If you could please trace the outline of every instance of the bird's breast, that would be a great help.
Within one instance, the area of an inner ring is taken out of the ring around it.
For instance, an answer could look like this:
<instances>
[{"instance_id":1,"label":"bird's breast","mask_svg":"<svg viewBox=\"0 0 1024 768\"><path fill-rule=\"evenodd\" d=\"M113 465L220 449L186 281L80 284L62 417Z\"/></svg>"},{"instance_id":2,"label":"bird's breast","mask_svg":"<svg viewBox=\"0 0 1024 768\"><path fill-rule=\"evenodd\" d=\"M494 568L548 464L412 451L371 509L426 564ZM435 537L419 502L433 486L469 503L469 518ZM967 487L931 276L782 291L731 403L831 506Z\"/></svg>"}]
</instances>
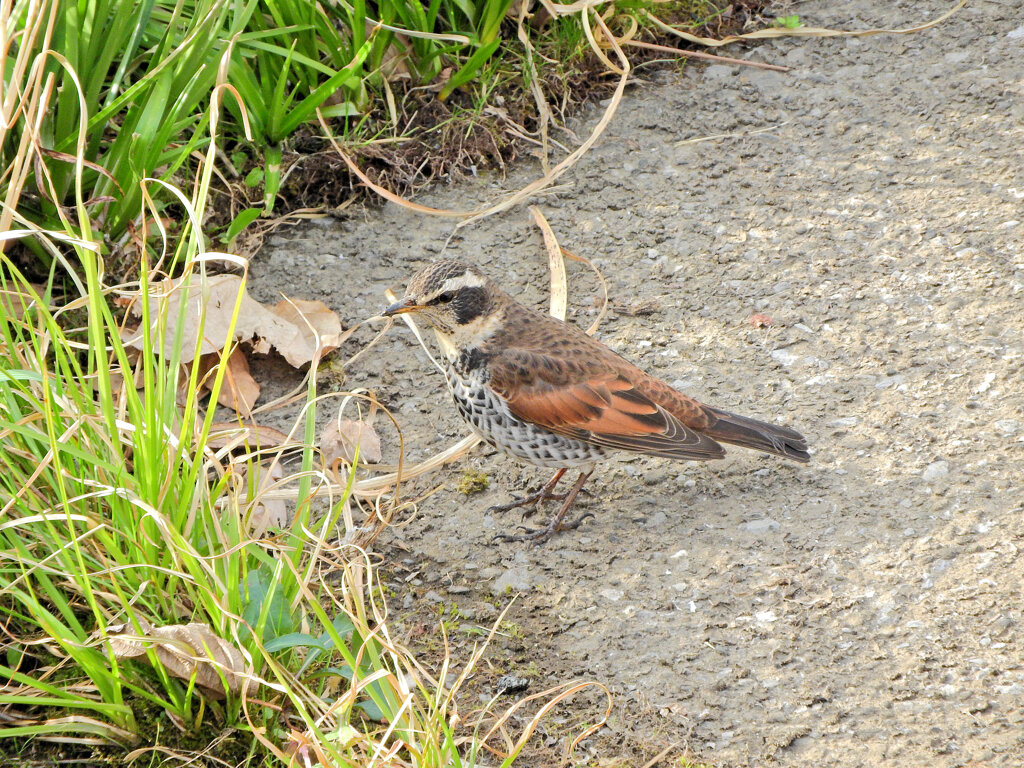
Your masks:
<instances>
[{"instance_id":1,"label":"bird's breast","mask_svg":"<svg viewBox=\"0 0 1024 768\"><path fill-rule=\"evenodd\" d=\"M454 360L446 360L445 371L448 386L459 413L477 435L493 447L524 461L542 467L557 468L587 465L605 457L608 453L599 446L558 434L516 416L504 399L488 386L486 365L472 366L472 356L463 361L461 355Z\"/></svg>"}]
</instances>

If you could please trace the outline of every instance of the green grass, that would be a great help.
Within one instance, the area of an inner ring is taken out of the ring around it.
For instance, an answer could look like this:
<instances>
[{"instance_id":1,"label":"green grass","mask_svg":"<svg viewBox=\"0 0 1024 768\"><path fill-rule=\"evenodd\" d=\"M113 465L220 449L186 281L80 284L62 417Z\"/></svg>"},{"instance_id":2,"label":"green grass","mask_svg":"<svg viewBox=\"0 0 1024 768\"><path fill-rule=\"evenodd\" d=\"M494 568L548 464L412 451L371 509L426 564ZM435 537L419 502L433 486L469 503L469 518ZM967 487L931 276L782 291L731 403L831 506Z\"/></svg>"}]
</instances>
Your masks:
<instances>
[{"instance_id":1,"label":"green grass","mask_svg":"<svg viewBox=\"0 0 1024 768\"><path fill-rule=\"evenodd\" d=\"M442 685L452 666L444 633L460 627L458 611L438 616L444 651L434 676L389 637L385 596L367 555L356 546L362 534L344 523L354 485L329 486L315 448L318 360L310 366L291 474L280 482L294 505L292 522L258 538L249 525L261 502L254 469L281 460L282 450L239 438L230 452L214 440L214 403L225 384L226 366L205 370L184 334L187 289L161 302L150 294L170 276L195 287L205 284L211 234L229 242L257 217L272 213L282 185L282 155L298 133L317 132L320 118L353 143L375 136L398 134L395 68L408 72L407 91L433 82L453 121L428 129L467 142L495 90L530 77L507 13L511 0L347 1L264 0L16 1L0 7L0 51L5 65L0 127L0 549L0 709L0 747L72 739L82 747L167 748L194 755L224 730L243 734L243 758L289 762L291 753L334 766L360 766L386 755L394 766L474 766L491 722L506 722L486 705L472 721L456 719L456 695L491 636L472 652L453 690ZM579 17L567 17L537 34L545 49L533 64L562 79L589 46ZM211 233L212 196L228 192L232 173L263 189L259 205L245 205ZM135 350L124 342L127 319L118 302L134 297L143 341ZM538 723L532 719L507 746L501 765L512 766ZM233 327L207 330L223 342L225 361L233 346Z\"/></svg>"},{"instance_id":2,"label":"green grass","mask_svg":"<svg viewBox=\"0 0 1024 768\"><path fill-rule=\"evenodd\" d=\"M0 11L0 52L5 60L4 122L0 128L0 198L4 198L0 230L11 226L15 199L21 218L44 230L62 231L66 210L79 204L79 223L99 232L102 255L114 255L123 271L130 272L142 256L144 235L156 239L156 227L140 215L146 202L174 241L184 212L172 192L145 179L186 187L211 139L210 115L222 113L217 131L228 162L221 162L213 182L223 196L239 174L261 189L260 200L237 205L220 233L227 243L258 216L273 213L282 184L283 154L298 131L319 136L318 118L331 122L332 132L358 144L380 136L402 139L395 99L431 84L442 103L464 90L455 111L470 122L478 116L496 84L511 77L529 78L514 20L507 15L513 0L329 0L141 0L140 4L105 0L84 4L70 0L15 0ZM539 69L573 68L590 47L578 12L527 30L541 56L533 61ZM647 23L646 10L714 19L720 8L706 2L658 4L651 0L609 0L599 8L617 34ZM38 242L26 241L45 270L54 257ZM520 89L530 104L528 81Z\"/></svg>"},{"instance_id":3,"label":"green grass","mask_svg":"<svg viewBox=\"0 0 1024 768\"><path fill-rule=\"evenodd\" d=\"M182 303L148 301L150 266L144 258L139 286L122 286L141 297L141 329L155 328L133 362L99 276L95 253L79 248L85 293L54 311L31 290L5 256L0 264L6 300L0 304L0 505L0 622L5 628L0 657L0 706L19 723L0 728L0 739L75 737L88 743L139 746L154 726L140 721L139 712L159 711L186 734L229 728L249 733L256 753L286 758L287 745L312 751L334 765L362 766L377 750L393 751L406 766L459 764L461 751L447 722L451 694L416 682L430 679L388 639L384 607L368 560L351 548L329 584L315 576L325 565L323 552L337 536L346 492L316 514L312 441L303 447L302 468L290 481L296 489L296 518L271 538L254 539L246 522L258 501L239 473L253 462L273 460L279 451L246 444L242 454L229 455L209 443L214 414L198 401L199 363L183 364L182 333L164 339L160 314L186 311ZM150 630L189 624L205 628L206 638L187 648ZM203 252L185 250L177 255L193 281L203 281ZM193 664L183 676L160 651L177 651ZM126 638L143 648L138 658L128 658L117 645ZM141 387L125 386L115 373L134 370ZM225 381L220 365L213 372L213 399ZM77 312L84 324L65 328L58 320ZM317 400L311 396L303 418L312 426ZM233 664L225 649L238 652Z\"/></svg>"}]
</instances>

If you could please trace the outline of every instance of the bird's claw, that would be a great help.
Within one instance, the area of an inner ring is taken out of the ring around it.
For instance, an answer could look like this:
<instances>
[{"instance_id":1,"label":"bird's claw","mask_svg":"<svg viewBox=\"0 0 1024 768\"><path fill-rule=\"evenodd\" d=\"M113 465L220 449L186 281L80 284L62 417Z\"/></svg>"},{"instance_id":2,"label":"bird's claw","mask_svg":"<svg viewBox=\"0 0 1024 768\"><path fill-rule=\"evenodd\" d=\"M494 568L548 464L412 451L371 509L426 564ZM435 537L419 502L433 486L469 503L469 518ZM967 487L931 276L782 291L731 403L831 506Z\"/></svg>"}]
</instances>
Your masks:
<instances>
[{"instance_id":1,"label":"bird's claw","mask_svg":"<svg viewBox=\"0 0 1024 768\"><path fill-rule=\"evenodd\" d=\"M494 505L487 508L487 514L499 514L507 512L518 507L528 507L523 513L522 519L532 516L544 501L563 501L566 497L566 493L547 493L542 489L526 496L513 496L513 501L504 504Z\"/></svg>"},{"instance_id":2,"label":"bird's claw","mask_svg":"<svg viewBox=\"0 0 1024 768\"><path fill-rule=\"evenodd\" d=\"M532 529L522 525L517 526L516 530L522 530L522 533L498 533L492 539L492 543L499 542L532 542L535 547L547 541L554 534L558 532L577 529L582 522L588 518L596 518L592 512L585 512L573 520L567 522L556 517L549 525L542 528Z\"/></svg>"}]
</instances>

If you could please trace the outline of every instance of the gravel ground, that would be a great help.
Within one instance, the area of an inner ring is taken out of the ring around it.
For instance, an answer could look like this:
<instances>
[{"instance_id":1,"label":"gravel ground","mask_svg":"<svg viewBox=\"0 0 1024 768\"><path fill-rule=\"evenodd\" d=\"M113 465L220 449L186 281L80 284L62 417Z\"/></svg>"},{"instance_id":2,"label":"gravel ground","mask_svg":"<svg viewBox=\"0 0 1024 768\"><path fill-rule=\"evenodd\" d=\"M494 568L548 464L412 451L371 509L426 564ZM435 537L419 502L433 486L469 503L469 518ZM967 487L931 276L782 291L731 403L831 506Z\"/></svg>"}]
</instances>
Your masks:
<instances>
[{"instance_id":1,"label":"gravel ground","mask_svg":"<svg viewBox=\"0 0 1024 768\"><path fill-rule=\"evenodd\" d=\"M813 462L805 467L734 448L725 461L700 466L638 457L606 465L594 478L582 506L597 517L537 548L491 541L520 522L517 513L495 516L486 510L546 478L481 449L415 487L444 484L405 526L386 532L379 545L401 594L391 599L396 613L428 617L458 605L463 623L488 625L508 594L520 594L479 678L482 692L503 672L530 677L530 693L577 678L602 681L617 699L610 726L576 753L591 765L638 765L672 744L665 766L683 750L716 766L1024 766L1024 663L1021 636L1024 587L1024 250L1024 11L1017 0L977 0L940 27L909 35L779 41L739 54L794 67L786 74L721 66L688 69L684 75L641 75L606 134L554 193L537 200L564 246L593 259L608 280L614 307L598 337L641 366L711 405L795 426L810 438ZM322 298L353 323L384 307L383 288L401 287L416 268L439 254L452 222L421 217L391 205L360 218L314 223L275 236L253 264L254 296ZM406 331L397 329L349 373L348 385L372 387L401 422L412 459L431 454L465 434L437 375ZM445 253L477 264L525 302L543 307L547 281L541 237L519 208L462 231ZM817 1L785 4L807 24L845 29L911 26L949 9L949 2ZM531 181L539 170L528 161L504 178L489 175L429 192L419 203L464 210ZM586 269L573 269L569 294L576 322L590 324L599 287ZM530 765L557 764L572 718L554 720ZM466 469L486 473L490 489L467 497L454 488ZM580 116L579 135L597 120L596 108ZM756 312L771 316L767 328L749 322ZM386 451L395 456L396 438L385 434Z\"/></svg>"}]
</instances>

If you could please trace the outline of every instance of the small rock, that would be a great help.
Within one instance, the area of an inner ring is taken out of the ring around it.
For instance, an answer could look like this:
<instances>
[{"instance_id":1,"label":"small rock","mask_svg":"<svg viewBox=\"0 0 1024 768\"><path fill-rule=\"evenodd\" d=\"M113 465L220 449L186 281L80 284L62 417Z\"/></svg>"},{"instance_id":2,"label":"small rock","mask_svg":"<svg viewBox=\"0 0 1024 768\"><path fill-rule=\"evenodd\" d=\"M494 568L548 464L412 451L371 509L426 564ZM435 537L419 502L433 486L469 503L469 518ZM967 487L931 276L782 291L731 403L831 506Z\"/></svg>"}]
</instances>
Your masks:
<instances>
[{"instance_id":1,"label":"small rock","mask_svg":"<svg viewBox=\"0 0 1024 768\"><path fill-rule=\"evenodd\" d=\"M801 355L800 355L788 348L776 349L770 353L772 358L777 362L785 366L789 366L795 363L801 359Z\"/></svg>"},{"instance_id":2,"label":"small rock","mask_svg":"<svg viewBox=\"0 0 1024 768\"><path fill-rule=\"evenodd\" d=\"M905 383L906 377L902 374L896 374L884 377L875 383L875 389L886 389L893 386L898 386Z\"/></svg>"},{"instance_id":3,"label":"small rock","mask_svg":"<svg viewBox=\"0 0 1024 768\"><path fill-rule=\"evenodd\" d=\"M1024 39L1024 26L1021 26L1007 33L1006 37L1013 39Z\"/></svg>"},{"instance_id":4,"label":"small rock","mask_svg":"<svg viewBox=\"0 0 1024 768\"><path fill-rule=\"evenodd\" d=\"M658 510L645 521L644 525L649 528L661 528L668 522L668 516L664 511Z\"/></svg>"},{"instance_id":5,"label":"small rock","mask_svg":"<svg viewBox=\"0 0 1024 768\"><path fill-rule=\"evenodd\" d=\"M828 426L833 427L847 427L856 425L859 420L857 416L851 416L849 417L841 417L828 422Z\"/></svg>"},{"instance_id":6,"label":"small rock","mask_svg":"<svg viewBox=\"0 0 1024 768\"><path fill-rule=\"evenodd\" d=\"M600 590L599 594L612 602L616 602L620 600L624 597L624 592L623 590L607 588L609 589Z\"/></svg>"},{"instance_id":7,"label":"small rock","mask_svg":"<svg viewBox=\"0 0 1024 768\"><path fill-rule=\"evenodd\" d=\"M757 535L761 535L769 532L778 530L781 524L769 518L764 518L743 523L739 526L741 530Z\"/></svg>"},{"instance_id":8,"label":"small rock","mask_svg":"<svg viewBox=\"0 0 1024 768\"><path fill-rule=\"evenodd\" d=\"M533 586L531 574L527 568L523 567L516 567L508 570L496 579L491 587L492 592L496 594L504 594L509 588L514 592L528 592Z\"/></svg>"},{"instance_id":9,"label":"small rock","mask_svg":"<svg viewBox=\"0 0 1024 768\"><path fill-rule=\"evenodd\" d=\"M929 482L933 482L947 476L949 472L949 463L944 460L940 460L931 463L923 470L921 476L924 481Z\"/></svg>"},{"instance_id":10,"label":"small rock","mask_svg":"<svg viewBox=\"0 0 1024 768\"><path fill-rule=\"evenodd\" d=\"M495 688L496 695L514 695L526 691L529 687L531 680L528 678L512 675L505 675L498 679Z\"/></svg>"},{"instance_id":11,"label":"small rock","mask_svg":"<svg viewBox=\"0 0 1024 768\"><path fill-rule=\"evenodd\" d=\"M647 472L644 476L644 482L648 485L656 485L661 483L668 479L669 475L669 470L663 467L657 467Z\"/></svg>"},{"instance_id":12,"label":"small rock","mask_svg":"<svg viewBox=\"0 0 1024 768\"><path fill-rule=\"evenodd\" d=\"M444 598L437 592L433 590L429 590L424 596L427 601L434 603L440 603L444 602Z\"/></svg>"},{"instance_id":13,"label":"small rock","mask_svg":"<svg viewBox=\"0 0 1024 768\"><path fill-rule=\"evenodd\" d=\"M1004 419L994 422L994 427L999 435L1005 437L1010 437L1018 433L1022 427L1021 422L1015 419Z\"/></svg>"},{"instance_id":14,"label":"small rock","mask_svg":"<svg viewBox=\"0 0 1024 768\"><path fill-rule=\"evenodd\" d=\"M448 587L447 592L454 595L465 594L471 592L471 588L467 586L463 585L455 585Z\"/></svg>"},{"instance_id":15,"label":"small rock","mask_svg":"<svg viewBox=\"0 0 1024 768\"><path fill-rule=\"evenodd\" d=\"M778 619L774 612L769 610L755 613L754 616L755 620L762 623L769 623L774 622Z\"/></svg>"},{"instance_id":16,"label":"small rock","mask_svg":"<svg viewBox=\"0 0 1024 768\"><path fill-rule=\"evenodd\" d=\"M726 79L734 76L738 73L735 67L722 65L713 65L708 67L704 71L704 77L709 80Z\"/></svg>"},{"instance_id":17,"label":"small rock","mask_svg":"<svg viewBox=\"0 0 1024 768\"><path fill-rule=\"evenodd\" d=\"M685 392L698 386L694 380L683 379L679 379L675 379L671 384L674 389Z\"/></svg>"}]
</instances>

